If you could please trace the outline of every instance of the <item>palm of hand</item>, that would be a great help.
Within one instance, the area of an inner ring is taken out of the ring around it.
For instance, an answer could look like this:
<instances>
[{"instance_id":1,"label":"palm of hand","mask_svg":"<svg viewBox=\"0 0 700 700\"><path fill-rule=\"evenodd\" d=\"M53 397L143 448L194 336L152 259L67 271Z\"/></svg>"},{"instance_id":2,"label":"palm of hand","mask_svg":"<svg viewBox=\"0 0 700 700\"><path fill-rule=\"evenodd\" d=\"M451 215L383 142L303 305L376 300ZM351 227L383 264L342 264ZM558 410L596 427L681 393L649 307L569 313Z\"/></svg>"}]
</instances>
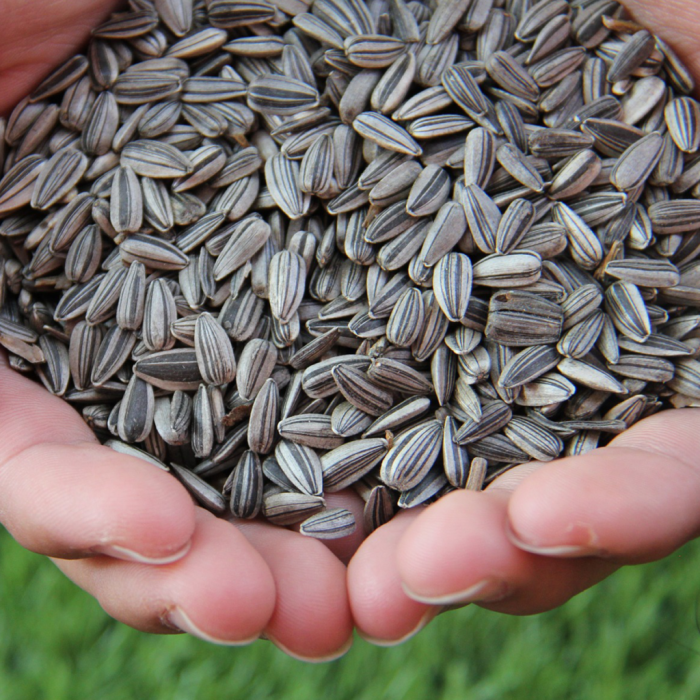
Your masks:
<instances>
[{"instance_id":1,"label":"palm of hand","mask_svg":"<svg viewBox=\"0 0 700 700\"><path fill-rule=\"evenodd\" d=\"M0 404L0 519L23 546L56 558L57 565L117 619L149 633L183 630L220 643L244 643L264 634L291 655L308 659L333 658L349 647L354 623L362 635L380 644L393 644L417 631L445 606L473 602L507 613L526 614L553 608L608 575L618 566L663 557L700 532L696 503L700 500L700 473L695 467L699 420L695 410L667 412L646 420L594 453L545 465L529 464L510 471L482 493L457 491L421 512L404 512L363 541L359 534L330 547L287 530L256 522L228 524L195 507L175 479L137 460L102 448L74 410L36 385L13 372L1 361L2 400ZM11 108L50 69L70 56L114 7L85 0L69 3L44 2L42 12L20 0L3 0L4 17L12 18L0 30L0 113ZM663 5L664 19L650 0L626 3L637 18L671 41L691 68L700 68L700 50L693 36L700 12L690 0L674 0ZM352 493L333 495L339 505L358 511L362 505Z\"/></svg>"}]
</instances>

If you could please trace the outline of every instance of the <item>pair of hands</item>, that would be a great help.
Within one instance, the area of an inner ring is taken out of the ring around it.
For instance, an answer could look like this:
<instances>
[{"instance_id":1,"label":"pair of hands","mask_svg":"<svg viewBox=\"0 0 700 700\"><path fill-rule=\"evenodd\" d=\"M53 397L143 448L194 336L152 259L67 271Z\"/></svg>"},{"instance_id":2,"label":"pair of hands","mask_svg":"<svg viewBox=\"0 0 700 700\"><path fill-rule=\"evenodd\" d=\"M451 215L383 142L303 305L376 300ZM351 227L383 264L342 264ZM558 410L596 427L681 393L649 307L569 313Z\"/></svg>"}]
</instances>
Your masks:
<instances>
[{"instance_id":1,"label":"pair of hands","mask_svg":"<svg viewBox=\"0 0 700 700\"><path fill-rule=\"evenodd\" d=\"M456 491L427 509L404 512L366 539L360 533L328 545L261 522L225 522L196 507L176 480L148 464L102 447L72 407L11 370L0 356L0 521L25 548L50 556L68 577L94 596L111 616L140 630L156 633L184 631L221 644L243 644L264 635L293 657L322 661L340 656L351 644L353 627L374 644L395 644L417 632L445 607L474 602L492 610L513 614L530 614L554 608L622 566L662 558L700 533L700 410L675 410L650 417L615 439L610 446L580 457L518 467L503 475L483 493ZM26 2L22 0L0 0L0 114L9 111L46 73L80 49L92 29L108 16L117 4L86 0ZM700 77L700 44L694 36L700 23L700 6L693 0L626 0L635 17L671 43L690 68ZM350 492L330 496L328 500L361 514L360 499Z\"/></svg>"}]
</instances>

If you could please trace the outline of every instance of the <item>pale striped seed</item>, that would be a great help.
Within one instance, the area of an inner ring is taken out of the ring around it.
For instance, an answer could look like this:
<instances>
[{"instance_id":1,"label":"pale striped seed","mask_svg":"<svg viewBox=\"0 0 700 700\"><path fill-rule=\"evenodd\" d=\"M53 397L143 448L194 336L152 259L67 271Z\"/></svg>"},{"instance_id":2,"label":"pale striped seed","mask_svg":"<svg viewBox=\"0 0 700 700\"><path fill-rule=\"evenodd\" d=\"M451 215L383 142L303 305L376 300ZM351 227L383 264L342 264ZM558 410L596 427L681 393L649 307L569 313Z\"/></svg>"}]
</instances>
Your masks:
<instances>
[{"instance_id":1,"label":"pale striped seed","mask_svg":"<svg viewBox=\"0 0 700 700\"><path fill-rule=\"evenodd\" d=\"M605 267L605 273L613 278L629 282L638 286L658 288L674 287L682 282L682 272L668 260L660 259L631 258L620 260L612 260Z\"/></svg>"},{"instance_id":2,"label":"pale striped seed","mask_svg":"<svg viewBox=\"0 0 700 700\"><path fill-rule=\"evenodd\" d=\"M170 466L173 473L181 482L196 501L209 510L215 513L220 514L224 513L227 508L225 500L221 493L193 472L172 462Z\"/></svg>"},{"instance_id":3,"label":"pale striped seed","mask_svg":"<svg viewBox=\"0 0 700 700\"><path fill-rule=\"evenodd\" d=\"M335 434L345 438L361 434L372 422L372 417L362 411L346 401L343 401L334 408L331 415L331 428Z\"/></svg>"},{"instance_id":4,"label":"pale striped seed","mask_svg":"<svg viewBox=\"0 0 700 700\"><path fill-rule=\"evenodd\" d=\"M548 194L552 199L564 200L579 194L585 190L596 180L602 169L602 161L592 150L584 150L573 156L555 176L548 189ZM620 184L627 184L622 178ZM622 174L622 170L618 171Z\"/></svg>"},{"instance_id":5,"label":"pale striped seed","mask_svg":"<svg viewBox=\"0 0 700 700\"><path fill-rule=\"evenodd\" d=\"M215 440L212 407L210 395L205 384L199 384L199 386L193 400L193 414L191 428L191 446L195 457L202 458L209 457L213 449Z\"/></svg>"},{"instance_id":6,"label":"pale striped seed","mask_svg":"<svg viewBox=\"0 0 700 700\"><path fill-rule=\"evenodd\" d=\"M540 461L550 461L558 457L564 448L564 443L557 435L545 429L535 422L527 418L515 417L504 427L504 434L516 445L532 457Z\"/></svg>"},{"instance_id":7,"label":"pale striped seed","mask_svg":"<svg viewBox=\"0 0 700 700\"><path fill-rule=\"evenodd\" d=\"M246 400L253 399L261 389L264 383L271 375L277 359L278 353L273 344L268 341L258 338L253 338L245 346L238 360L238 366L236 374L236 383L240 396Z\"/></svg>"},{"instance_id":8,"label":"pale striped seed","mask_svg":"<svg viewBox=\"0 0 700 700\"><path fill-rule=\"evenodd\" d=\"M370 104L372 109L383 114L388 114L395 111L405 100L414 79L416 68L415 57L413 53L405 53L396 58L382 75L372 90L370 98ZM414 138L417 134L411 134Z\"/></svg>"},{"instance_id":9,"label":"pale striped seed","mask_svg":"<svg viewBox=\"0 0 700 700\"><path fill-rule=\"evenodd\" d=\"M432 115L453 104L452 99L445 89L441 86L434 86L426 89L418 93L404 102L392 115L392 119L399 121L404 121Z\"/></svg>"},{"instance_id":10,"label":"pale striped seed","mask_svg":"<svg viewBox=\"0 0 700 700\"><path fill-rule=\"evenodd\" d=\"M527 348L512 356L504 365L498 379L498 386L508 389L513 389L533 381L555 367L560 358L555 348L550 345L535 345Z\"/></svg>"},{"instance_id":11,"label":"pale striped seed","mask_svg":"<svg viewBox=\"0 0 700 700\"><path fill-rule=\"evenodd\" d=\"M440 345L433 353L431 361L431 378L434 392L435 392L438 402L441 406L449 401L453 393L457 376L457 363L455 355L448 349L446 345Z\"/></svg>"},{"instance_id":12,"label":"pale striped seed","mask_svg":"<svg viewBox=\"0 0 700 700\"><path fill-rule=\"evenodd\" d=\"M548 372L535 380L523 385L516 401L517 405L539 407L566 401L572 397L576 391L576 386L564 376L555 372ZM571 363L580 361L567 359L566 362Z\"/></svg>"},{"instance_id":13,"label":"pale striped seed","mask_svg":"<svg viewBox=\"0 0 700 700\"><path fill-rule=\"evenodd\" d=\"M429 215L438 211L448 199L450 187L450 179L446 171L435 165L428 165L418 176L411 188L406 203L406 211L412 216L416 217Z\"/></svg>"},{"instance_id":14,"label":"pale striped seed","mask_svg":"<svg viewBox=\"0 0 700 700\"><path fill-rule=\"evenodd\" d=\"M118 423L119 438L126 443L142 442L150 432L152 427L155 407L153 387L136 376L132 376L120 405Z\"/></svg>"},{"instance_id":15,"label":"pale striped seed","mask_svg":"<svg viewBox=\"0 0 700 700\"><path fill-rule=\"evenodd\" d=\"M310 194L320 194L326 191L332 183L334 156L333 140L329 134L324 134L318 138L305 154L300 166L299 185L301 191Z\"/></svg>"},{"instance_id":16,"label":"pale striped seed","mask_svg":"<svg viewBox=\"0 0 700 700\"><path fill-rule=\"evenodd\" d=\"M166 232L172 229L174 225L174 215L168 189L162 181L149 178L142 178L141 182L143 197L143 214L145 221L158 231L162 232Z\"/></svg>"},{"instance_id":17,"label":"pale striped seed","mask_svg":"<svg viewBox=\"0 0 700 700\"><path fill-rule=\"evenodd\" d=\"M150 70L146 71L135 71L131 70L121 74L113 85L113 91L118 103L129 105L142 105L169 97L179 92L182 86L179 77L171 72ZM80 85L79 81L74 85Z\"/></svg>"},{"instance_id":18,"label":"pale striped seed","mask_svg":"<svg viewBox=\"0 0 700 700\"><path fill-rule=\"evenodd\" d=\"M122 286L126 277L127 271L126 267L120 266L109 270L105 276L100 281L99 285L96 289L88 305L85 314L85 320L92 325L99 323L111 318L115 314L118 301Z\"/></svg>"},{"instance_id":19,"label":"pale striped seed","mask_svg":"<svg viewBox=\"0 0 700 700\"><path fill-rule=\"evenodd\" d=\"M449 416L445 419L443 430L443 438L442 453L443 469L448 482L456 488L465 488L469 474L470 467L468 449L456 442L457 429L455 419Z\"/></svg>"},{"instance_id":20,"label":"pale striped seed","mask_svg":"<svg viewBox=\"0 0 700 700\"><path fill-rule=\"evenodd\" d=\"M75 55L50 74L34 89L29 99L31 103L39 102L62 92L79 80L86 73L88 66L88 61L83 55Z\"/></svg>"},{"instance_id":21,"label":"pale striped seed","mask_svg":"<svg viewBox=\"0 0 700 700\"><path fill-rule=\"evenodd\" d=\"M388 67L404 50L404 42L399 38L382 35L358 34L344 39L344 50L349 62L361 68L372 69Z\"/></svg>"},{"instance_id":22,"label":"pale striped seed","mask_svg":"<svg viewBox=\"0 0 700 700\"><path fill-rule=\"evenodd\" d=\"M561 334L564 315L560 306L537 295L527 292L512 291L508 292L497 292L491 298L488 321L484 335L491 340L512 347L526 347L532 345L545 345L557 342Z\"/></svg>"},{"instance_id":23,"label":"pale striped seed","mask_svg":"<svg viewBox=\"0 0 700 700\"><path fill-rule=\"evenodd\" d=\"M169 467L149 453L134 446L117 440L110 439L105 442L104 445L115 451L126 455L135 457L151 464L165 471L169 471Z\"/></svg>"},{"instance_id":24,"label":"pale striped seed","mask_svg":"<svg viewBox=\"0 0 700 700\"><path fill-rule=\"evenodd\" d=\"M34 185L30 203L33 208L46 210L61 200L79 182L88 166L88 161L85 155L74 149L69 148L60 150L49 159L39 173ZM0 181L0 202L2 201L3 187ZM33 173L35 168L31 168Z\"/></svg>"},{"instance_id":25,"label":"pale striped seed","mask_svg":"<svg viewBox=\"0 0 700 700\"><path fill-rule=\"evenodd\" d=\"M290 493L282 492L263 496L262 512L266 519L277 525L284 526L292 525L307 519L311 514L320 512L326 507L323 497L310 495L303 493Z\"/></svg>"},{"instance_id":26,"label":"pale striped seed","mask_svg":"<svg viewBox=\"0 0 700 700\"><path fill-rule=\"evenodd\" d=\"M637 32L625 42L617 54L608 71L607 78L608 82L613 83L626 79L650 57L655 47L655 37L645 29Z\"/></svg>"},{"instance_id":27,"label":"pale striped seed","mask_svg":"<svg viewBox=\"0 0 700 700\"><path fill-rule=\"evenodd\" d=\"M295 253L286 250L275 254L270 261L269 272L269 300L272 313L282 323L288 323L296 312L304 294L306 278L306 266L302 257Z\"/></svg>"},{"instance_id":28,"label":"pale striped seed","mask_svg":"<svg viewBox=\"0 0 700 700\"><path fill-rule=\"evenodd\" d=\"M355 532L356 526L354 515L348 510L341 508L328 508L321 512L310 516L301 523L299 533L303 535L325 540L335 539L349 536Z\"/></svg>"},{"instance_id":29,"label":"pale striped seed","mask_svg":"<svg viewBox=\"0 0 700 700\"><path fill-rule=\"evenodd\" d=\"M125 239L119 246L119 252L124 263L142 262L147 268L163 270L180 270L187 266L189 261L187 255L170 243L164 240L153 236L142 234L135 234Z\"/></svg>"},{"instance_id":30,"label":"pale striped seed","mask_svg":"<svg viewBox=\"0 0 700 700\"><path fill-rule=\"evenodd\" d=\"M512 202L504 213L499 223L496 235L496 252L505 254L517 247L521 240L527 233L535 219L536 213L534 206L527 200L521 199L517 199Z\"/></svg>"},{"instance_id":31,"label":"pale striped seed","mask_svg":"<svg viewBox=\"0 0 700 700\"><path fill-rule=\"evenodd\" d=\"M295 487L303 493L314 496L322 494L322 466L318 455L310 448L290 442L282 439L275 448L275 457L283 472Z\"/></svg>"},{"instance_id":32,"label":"pale striped seed","mask_svg":"<svg viewBox=\"0 0 700 700\"><path fill-rule=\"evenodd\" d=\"M394 514L394 503L391 490L382 485L378 485L371 489L366 501L363 513L363 521L365 532L369 534L390 520Z\"/></svg>"},{"instance_id":33,"label":"pale striped seed","mask_svg":"<svg viewBox=\"0 0 700 700\"><path fill-rule=\"evenodd\" d=\"M91 195L84 193L78 195L68 204L62 208L51 231L50 246L51 251L55 253L65 251L75 237L91 220L91 211L94 199Z\"/></svg>"},{"instance_id":34,"label":"pale striped seed","mask_svg":"<svg viewBox=\"0 0 700 700\"><path fill-rule=\"evenodd\" d=\"M615 282L607 288L605 293L606 309L618 331L633 340L641 343L645 342L651 333L651 324L644 300L638 288L633 283L621 281L623 282Z\"/></svg>"},{"instance_id":35,"label":"pale striped seed","mask_svg":"<svg viewBox=\"0 0 700 700\"><path fill-rule=\"evenodd\" d=\"M175 147L161 141L144 139L130 142L121 150L121 166L130 166L137 175L155 178L174 178L184 176L192 171L192 165L187 157Z\"/></svg>"},{"instance_id":36,"label":"pale striped seed","mask_svg":"<svg viewBox=\"0 0 700 700\"><path fill-rule=\"evenodd\" d=\"M695 399L700 398L700 362L694 359L684 359L675 362L675 375L667 384L669 388L685 396Z\"/></svg>"},{"instance_id":37,"label":"pale striped seed","mask_svg":"<svg viewBox=\"0 0 700 700\"><path fill-rule=\"evenodd\" d=\"M433 285L436 301L447 318L451 321L460 321L465 315L471 294L472 282L472 267L469 257L460 253L450 253L445 256L435 265L433 273Z\"/></svg>"},{"instance_id":38,"label":"pale striped seed","mask_svg":"<svg viewBox=\"0 0 700 700\"><path fill-rule=\"evenodd\" d=\"M404 432L395 440L393 445L382 461L380 474L383 482L388 486L397 490L407 490L419 484L435 462L441 450L443 428L439 421L431 420Z\"/></svg>"},{"instance_id":39,"label":"pale striped seed","mask_svg":"<svg viewBox=\"0 0 700 700\"><path fill-rule=\"evenodd\" d=\"M428 502L440 493L444 494L449 488L445 474L440 470L432 468L419 484L412 488L402 492L397 502L398 507L403 509L412 508Z\"/></svg>"},{"instance_id":40,"label":"pale striped seed","mask_svg":"<svg viewBox=\"0 0 700 700\"><path fill-rule=\"evenodd\" d=\"M470 231L479 250L484 253L490 253L495 252L496 236L501 217L501 212L493 201L478 184L470 184L462 189L462 201Z\"/></svg>"},{"instance_id":41,"label":"pale striped seed","mask_svg":"<svg viewBox=\"0 0 700 700\"><path fill-rule=\"evenodd\" d=\"M80 283L89 281L97 271L102 257L102 242L101 233L97 225L85 226L81 233L76 237L68 250L64 265L65 274L69 282Z\"/></svg>"},{"instance_id":42,"label":"pale striped seed","mask_svg":"<svg viewBox=\"0 0 700 700\"><path fill-rule=\"evenodd\" d=\"M346 400L367 414L378 416L387 411L393 403L393 396L373 381L363 372L350 366L339 364L331 369L331 374L339 390Z\"/></svg>"},{"instance_id":43,"label":"pale striped seed","mask_svg":"<svg viewBox=\"0 0 700 700\"><path fill-rule=\"evenodd\" d=\"M389 357L383 357L373 361L367 371L369 377L381 385L401 393L421 395L431 393L431 384L422 373L405 363Z\"/></svg>"},{"instance_id":44,"label":"pale striped seed","mask_svg":"<svg viewBox=\"0 0 700 700\"><path fill-rule=\"evenodd\" d=\"M54 395L63 396L67 390L70 379L69 350L62 342L47 334L39 336L39 345L46 364L38 368L39 377L46 388Z\"/></svg>"},{"instance_id":45,"label":"pale striped seed","mask_svg":"<svg viewBox=\"0 0 700 700\"><path fill-rule=\"evenodd\" d=\"M103 333L100 326L92 326L83 321L76 325L70 337L69 350L69 363L71 378L76 389L82 390L88 387L91 381L91 372L95 364Z\"/></svg>"},{"instance_id":46,"label":"pale striped seed","mask_svg":"<svg viewBox=\"0 0 700 700\"><path fill-rule=\"evenodd\" d=\"M265 114L288 115L318 106L319 98L318 90L302 81L279 75L257 76L248 86L247 95L248 106L255 111Z\"/></svg>"},{"instance_id":47,"label":"pale striped seed","mask_svg":"<svg viewBox=\"0 0 700 700\"><path fill-rule=\"evenodd\" d=\"M540 89L535 81L520 63L506 51L495 51L489 55L485 63L486 70L491 78L500 86L509 92L526 100L535 101L539 99Z\"/></svg>"},{"instance_id":48,"label":"pale striped seed","mask_svg":"<svg viewBox=\"0 0 700 700\"><path fill-rule=\"evenodd\" d=\"M140 229L143 221L143 197L141 188L136 174L132 168L127 166L122 166L117 171L112 183L110 205L110 222L116 232L121 233L134 233Z\"/></svg>"},{"instance_id":49,"label":"pale striped seed","mask_svg":"<svg viewBox=\"0 0 700 700\"><path fill-rule=\"evenodd\" d=\"M235 518L251 519L256 517L262 508L263 496L263 474L260 459L254 452L247 450L242 455L231 475L229 508Z\"/></svg>"},{"instance_id":50,"label":"pale striped seed","mask_svg":"<svg viewBox=\"0 0 700 700\"><path fill-rule=\"evenodd\" d=\"M235 224L231 229L230 234L223 249L218 256L213 269L214 278L218 282L245 265L250 258L264 246L271 233L271 228L263 219L249 217Z\"/></svg>"},{"instance_id":51,"label":"pale striped seed","mask_svg":"<svg viewBox=\"0 0 700 700\"><path fill-rule=\"evenodd\" d=\"M537 85L541 88L547 88L559 82L572 72L579 68L587 56L587 52L581 47L570 47L561 49L550 54L536 63L529 67L529 71Z\"/></svg>"},{"instance_id":52,"label":"pale striped seed","mask_svg":"<svg viewBox=\"0 0 700 700\"><path fill-rule=\"evenodd\" d=\"M194 344L198 367L205 382L214 385L225 385L234 379L237 370L233 347L224 329L209 313L203 313L198 316L196 323Z\"/></svg>"},{"instance_id":53,"label":"pale striped seed","mask_svg":"<svg viewBox=\"0 0 700 700\"><path fill-rule=\"evenodd\" d=\"M477 285L501 288L526 286L538 281L542 270L542 260L538 254L530 251L521 251L504 255L494 254L483 258L473 265L473 283Z\"/></svg>"},{"instance_id":54,"label":"pale striped seed","mask_svg":"<svg viewBox=\"0 0 700 700\"><path fill-rule=\"evenodd\" d=\"M481 89L468 68L462 65L456 65L449 68L442 77L442 85L455 103L462 107L467 114L473 119L483 117L488 111L488 102Z\"/></svg>"},{"instance_id":55,"label":"pale striped seed","mask_svg":"<svg viewBox=\"0 0 700 700\"><path fill-rule=\"evenodd\" d=\"M557 367L561 373L570 379L594 390L615 393L627 394L627 389L611 374L602 368L582 360L570 358L564 358L558 363Z\"/></svg>"},{"instance_id":56,"label":"pale striped seed","mask_svg":"<svg viewBox=\"0 0 700 700\"><path fill-rule=\"evenodd\" d=\"M601 242L592 230L576 212L564 203L558 202L552 209L554 219L566 228L571 253L576 263L585 269L593 269L599 264L603 257L603 248Z\"/></svg>"},{"instance_id":57,"label":"pale striped seed","mask_svg":"<svg viewBox=\"0 0 700 700\"><path fill-rule=\"evenodd\" d=\"M227 33L223 30L211 27L200 29L172 44L166 52L166 56L183 59L208 54L222 46L228 39Z\"/></svg>"},{"instance_id":58,"label":"pale striped seed","mask_svg":"<svg viewBox=\"0 0 700 700\"><path fill-rule=\"evenodd\" d=\"M623 153L612 171L610 178L611 183L620 191L627 191L636 189L648 178L656 166L661 156L663 145L663 137L654 131L633 144Z\"/></svg>"},{"instance_id":59,"label":"pale striped seed","mask_svg":"<svg viewBox=\"0 0 700 700\"><path fill-rule=\"evenodd\" d=\"M407 131L378 112L364 112L355 118L352 125L355 130L361 136L377 144L381 147L389 150L414 156L420 156L423 150L410 135Z\"/></svg>"},{"instance_id":60,"label":"pale striped seed","mask_svg":"<svg viewBox=\"0 0 700 700\"><path fill-rule=\"evenodd\" d=\"M197 389L202 379L198 365L195 350L188 348L176 349L152 353L136 362L133 369L135 374L156 387L171 391L181 390L190 391ZM132 348L136 338L127 331L122 331L132 342ZM99 366L99 358L106 341L103 341L95 368ZM93 370L92 384L97 384L95 370ZM108 334L119 327L113 327ZM106 377L111 376L119 367ZM127 353L131 352L131 347Z\"/></svg>"},{"instance_id":61,"label":"pale striped seed","mask_svg":"<svg viewBox=\"0 0 700 700\"><path fill-rule=\"evenodd\" d=\"M313 448L331 450L343 444L343 438L337 435L332 429L331 416L322 414L314 414L304 413L288 417L279 422L277 428L281 438Z\"/></svg>"},{"instance_id":62,"label":"pale striped seed","mask_svg":"<svg viewBox=\"0 0 700 700\"><path fill-rule=\"evenodd\" d=\"M675 369L673 362L663 358L649 355L637 354L631 355L621 355L616 363L607 367L613 372L621 377L624 377L646 381L663 383L667 382L673 378Z\"/></svg>"},{"instance_id":63,"label":"pale striped seed","mask_svg":"<svg viewBox=\"0 0 700 700\"><path fill-rule=\"evenodd\" d=\"M620 349L630 352L661 357L681 357L691 355L692 351L688 345L672 337L657 333L652 333L644 343L637 342L625 336L620 336L618 343Z\"/></svg>"},{"instance_id":64,"label":"pale striped seed","mask_svg":"<svg viewBox=\"0 0 700 700\"><path fill-rule=\"evenodd\" d=\"M155 399L154 426L163 440L170 445L182 445L190 442L190 427L192 415L192 401L188 394L181 391L175 391L171 397L163 397Z\"/></svg>"},{"instance_id":65,"label":"pale striped seed","mask_svg":"<svg viewBox=\"0 0 700 700\"><path fill-rule=\"evenodd\" d=\"M257 454L267 454L272 450L276 434L276 428L279 415L279 407L280 399L278 386L273 378L268 378L263 384L252 404L247 431L247 439L250 449Z\"/></svg>"},{"instance_id":66,"label":"pale striped seed","mask_svg":"<svg viewBox=\"0 0 700 700\"><path fill-rule=\"evenodd\" d=\"M585 357L597 342L603 329L605 322L606 315L600 310L596 310L584 320L570 328L562 337L556 346L559 353L567 357L578 359Z\"/></svg>"}]
</instances>

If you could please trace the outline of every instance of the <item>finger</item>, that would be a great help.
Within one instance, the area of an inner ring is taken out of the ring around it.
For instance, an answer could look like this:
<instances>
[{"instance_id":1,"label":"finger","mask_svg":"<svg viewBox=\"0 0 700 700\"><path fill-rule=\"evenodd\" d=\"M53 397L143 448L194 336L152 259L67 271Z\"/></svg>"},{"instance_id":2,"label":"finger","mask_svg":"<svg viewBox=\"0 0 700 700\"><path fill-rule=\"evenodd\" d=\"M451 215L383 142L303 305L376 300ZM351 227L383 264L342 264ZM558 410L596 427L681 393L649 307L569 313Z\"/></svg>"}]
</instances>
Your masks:
<instances>
[{"instance_id":1,"label":"finger","mask_svg":"<svg viewBox=\"0 0 700 700\"><path fill-rule=\"evenodd\" d=\"M353 615L358 632L366 640L381 646L392 646L400 643L415 635L433 619L440 609L414 600L407 596L402 587L402 583L397 566L396 551L402 536L419 514L417 510L400 513L388 523L379 528L365 540L351 561L348 568L348 592Z\"/></svg>"},{"instance_id":2,"label":"finger","mask_svg":"<svg viewBox=\"0 0 700 700\"><path fill-rule=\"evenodd\" d=\"M595 554L607 557L619 563L637 563L664 557L700 533L700 513L697 506L700 494L700 412L696 408L663 412L640 422L614 440L609 446L578 457L565 459L546 465L527 478L516 490L509 504L508 517L515 542L526 550L552 556L578 556Z\"/></svg>"},{"instance_id":3,"label":"finger","mask_svg":"<svg viewBox=\"0 0 700 700\"><path fill-rule=\"evenodd\" d=\"M167 562L184 554L194 528L194 508L190 497L172 476L145 461L117 453L101 445L74 409L61 399L50 394L37 384L10 370L3 356L0 363L0 520L20 544L38 553L64 558L76 558L99 554L154 563Z\"/></svg>"},{"instance_id":4,"label":"finger","mask_svg":"<svg viewBox=\"0 0 700 700\"><path fill-rule=\"evenodd\" d=\"M504 488L491 492L455 491L426 509L415 519L399 541L397 549L397 567L407 593L416 600L435 605L451 605L475 602L490 609L516 614L529 614L554 608L607 575L616 568L611 563L594 559L562 560L538 556L520 550L509 541L504 527L510 493Z\"/></svg>"},{"instance_id":5,"label":"finger","mask_svg":"<svg viewBox=\"0 0 700 700\"><path fill-rule=\"evenodd\" d=\"M62 2L48 0L29 2L25 0L3 0L1 7L4 20L0 25L0 115L8 111L54 69L81 49L90 37L92 29L105 20L120 3L116 0L101 1L89 0L73 0Z\"/></svg>"},{"instance_id":6,"label":"finger","mask_svg":"<svg viewBox=\"0 0 700 700\"><path fill-rule=\"evenodd\" d=\"M267 563L276 584L276 603L274 612L265 630L265 635L287 654L304 661L328 661L343 655L351 647L353 625L347 598L346 568L331 551L319 541L286 529L261 522L236 521L236 525Z\"/></svg>"},{"instance_id":7,"label":"finger","mask_svg":"<svg viewBox=\"0 0 700 700\"><path fill-rule=\"evenodd\" d=\"M249 643L259 637L274 609L275 593L274 583L267 565L242 534L230 524L198 508L191 549L185 557L172 564L156 567L102 557L74 561L56 560L57 566L76 583L94 596L109 615L139 630L155 633L171 633L175 630L184 631L210 642L235 645Z\"/></svg>"},{"instance_id":8,"label":"finger","mask_svg":"<svg viewBox=\"0 0 700 700\"><path fill-rule=\"evenodd\" d=\"M697 28L700 23L700 5L694 0L665 0L661 2L654 0L627 0L624 4L631 14L639 23L653 31L670 44L691 71L696 75L700 75L700 47L697 40Z\"/></svg>"}]
</instances>

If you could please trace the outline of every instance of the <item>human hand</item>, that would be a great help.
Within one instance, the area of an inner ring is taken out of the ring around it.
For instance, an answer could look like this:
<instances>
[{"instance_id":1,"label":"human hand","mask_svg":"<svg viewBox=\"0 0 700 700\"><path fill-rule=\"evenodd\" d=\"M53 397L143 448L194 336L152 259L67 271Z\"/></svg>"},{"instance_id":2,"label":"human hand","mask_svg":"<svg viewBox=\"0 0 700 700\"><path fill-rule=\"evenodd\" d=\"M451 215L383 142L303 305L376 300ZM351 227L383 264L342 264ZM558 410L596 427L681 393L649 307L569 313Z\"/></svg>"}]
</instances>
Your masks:
<instances>
[{"instance_id":1,"label":"human hand","mask_svg":"<svg viewBox=\"0 0 700 700\"><path fill-rule=\"evenodd\" d=\"M73 407L8 368L6 357L0 356L0 520L21 544L31 550L52 557L64 573L95 597L110 615L140 630L168 634L180 629L217 642L240 645L264 634L292 655L310 659L330 658L343 652L351 642L352 624L347 598L344 564L322 543L270 525L253 523L237 528L195 506L181 485L171 476L138 459L120 454L100 445ZM0 1L0 114L6 113L57 65L82 49L92 30L116 8L118 3L89 0Z\"/></svg>"},{"instance_id":2,"label":"human hand","mask_svg":"<svg viewBox=\"0 0 700 700\"><path fill-rule=\"evenodd\" d=\"M624 565L647 562L664 557L700 533L700 468L700 409L666 411L640 422L611 442L609 446L579 457L516 467L496 480L483 492L455 491L421 512L404 512L366 539L349 565L348 582L353 615L360 634L380 644L394 644L416 633L445 607L473 602L495 611L518 615L531 614L555 608ZM669 42L696 77L700 76L700 44L696 37L700 22L700 6L692 0L671 0L661 3L650 0L624 0L633 17Z\"/></svg>"}]
</instances>

